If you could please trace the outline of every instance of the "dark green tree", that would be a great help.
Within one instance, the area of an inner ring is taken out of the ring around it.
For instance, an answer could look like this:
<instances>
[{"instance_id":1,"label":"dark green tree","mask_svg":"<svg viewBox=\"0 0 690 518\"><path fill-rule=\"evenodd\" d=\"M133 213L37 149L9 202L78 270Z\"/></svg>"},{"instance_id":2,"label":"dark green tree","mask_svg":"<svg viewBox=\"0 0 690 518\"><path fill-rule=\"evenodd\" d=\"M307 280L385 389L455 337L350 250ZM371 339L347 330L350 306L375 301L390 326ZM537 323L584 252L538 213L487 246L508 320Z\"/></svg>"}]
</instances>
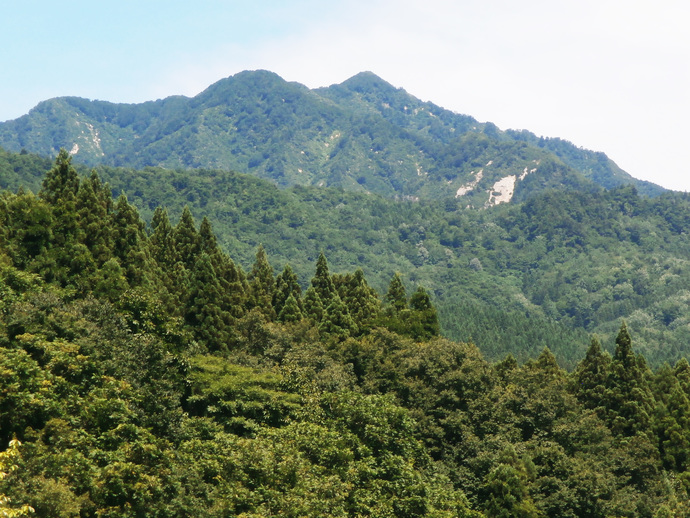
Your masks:
<instances>
[{"instance_id":1,"label":"dark green tree","mask_svg":"<svg viewBox=\"0 0 690 518\"><path fill-rule=\"evenodd\" d=\"M430 297L423 287L419 286L415 292L411 297L409 303L411 311L410 320L411 333L414 338L420 340L428 340L435 336L438 336L440 329L436 308L432 305Z\"/></svg>"},{"instance_id":2,"label":"dark green tree","mask_svg":"<svg viewBox=\"0 0 690 518\"><path fill-rule=\"evenodd\" d=\"M276 316L276 311L273 306L273 300L275 292L275 281L273 273L273 269L268 260L264 247L260 245L257 250L255 262L249 274L249 304L251 308L257 307L269 320L275 320Z\"/></svg>"},{"instance_id":3,"label":"dark green tree","mask_svg":"<svg viewBox=\"0 0 690 518\"><path fill-rule=\"evenodd\" d=\"M285 302L282 307L278 315L278 321L286 323L298 322L303 318L303 314L298 303L293 294L290 294Z\"/></svg>"},{"instance_id":4,"label":"dark green tree","mask_svg":"<svg viewBox=\"0 0 690 518\"><path fill-rule=\"evenodd\" d=\"M94 169L89 177L81 182L77 195L76 202L79 241L88 248L96 264L99 268L112 257L113 237L113 228L108 223L113 211L113 201L109 186L102 183L98 175Z\"/></svg>"},{"instance_id":5,"label":"dark green tree","mask_svg":"<svg viewBox=\"0 0 690 518\"><path fill-rule=\"evenodd\" d=\"M318 295L324 307L327 307L331 302L332 297L336 292L334 284L330 274L327 259L322 251L317 259L315 275L311 280L311 285Z\"/></svg>"},{"instance_id":6,"label":"dark green tree","mask_svg":"<svg viewBox=\"0 0 690 518\"><path fill-rule=\"evenodd\" d=\"M135 207L129 203L126 196L122 193L116 201L112 219L113 231L113 254L119 261L125 272L125 277L131 286L140 286L152 283L152 272L153 266L148 245L148 237L145 231L145 227Z\"/></svg>"},{"instance_id":7,"label":"dark green tree","mask_svg":"<svg viewBox=\"0 0 690 518\"><path fill-rule=\"evenodd\" d=\"M381 305L377 294L375 290L369 286L361 269L357 269L353 274L347 274L343 276L334 276L334 283L337 287L337 291L341 299L347 308L360 333L364 332L370 328L373 323L379 316Z\"/></svg>"},{"instance_id":8,"label":"dark green tree","mask_svg":"<svg viewBox=\"0 0 690 518\"><path fill-rule=\"evenodd\" d=\"M389 306L397 313L401 312L402 310L407 309L408 305L406 291L400 274L396 272L390 282L385 298L385 300Z\"/></svg>"},{"instance_id":9,"label":"dark green tree","mask_svg":"<svg viewBox=\"0 0 690 518\"><path fill-rule=\"evenodd\" d=\"M635 354L632 349L632 341L624 321L616 338L616 348L607 379L604 397L609 426L615 435L630 436L640 433L648 435L651 431L651 418L655 403L647 379L648 370L642 359Z\"/></svg>"},{"instance_id":10,"label":"dark green tree","mask_svg":"<svg viewBox=\"0 0 690 518\"><path fill-rule=\"evenodd\" d=\"M611 359L608 353L603 352L599 341L597 337L593 335L591 342L584 359L579 363L574 373L574 394L585 407L592 409L601 408L604 403L603 398L610 367Z\"/></svg>"},{"instance_id":11,"label":"dark green tree","mask_svg":"<svg viewBox=\"0 0 690 518\"><path fill-rule=\"evenodd\" d=\"M207 253L202 253L192 271L190 291L185 319L197 339L206 345L211 351L227 350L234 334L232 328L234 321L230 313L223 308L223 294L210 257Z\"/></svg>"},{"instance_id":12,"label":"dark green tree","mask_svg":"<svg viewBox=\"0 0 690 518\"><path fill-rule=\"evenodd\" d=\"M323 317L319 326L319 330L340 340L356 335L358 329L347 308L340 298L337 293L334 293L329 304L324 311Z\"/></svg>"},{"instance_id":13,"label":"dark green tree","mask_svg":"<svg viewBox=\"0 0 690 518\"><path fill-rule=\"evenodd\" d=\"M181 262L183 266L189 270L192 270L200 252L201 240L195 225L194 219L188 206L185 206L179 221L175 227L173 233L174 240L177 253L177 260Z\"/></svg>"},{"instance_id":14,"label":"dark green tree","mask_svg":"<svg viewBox=\"0 0 690 518\"><path fill-rule=\"evenodd\" d=\"M302 312L301 289L297 276L292 269L289 264L286 264L282 272L276 277L274 294L273 299L273 306L279 315L281 311L291 295Z\"/></svg>"}]
</instances>

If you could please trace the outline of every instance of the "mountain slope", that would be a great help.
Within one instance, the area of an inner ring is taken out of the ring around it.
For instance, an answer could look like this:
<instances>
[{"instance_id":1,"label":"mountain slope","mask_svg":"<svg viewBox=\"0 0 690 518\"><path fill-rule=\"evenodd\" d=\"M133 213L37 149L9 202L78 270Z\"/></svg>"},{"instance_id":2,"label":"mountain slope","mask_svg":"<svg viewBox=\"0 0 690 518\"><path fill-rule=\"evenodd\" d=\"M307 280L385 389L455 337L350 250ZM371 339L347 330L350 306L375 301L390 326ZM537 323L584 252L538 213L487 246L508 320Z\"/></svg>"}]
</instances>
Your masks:
<instances>
[{"instance_id":1,"label":"mountain slope","mask_svg":"<svg viewBox=\"0 0 690 518\"><path fill-rule=\"evenodd\" d=\"M496 126L425 103L366 71L338 85L313 90L296 83L288 83L272 72L254 70L223 79L193 98L179 96L133 105L66 97L44 101L22 118L0 124L0 146L17 152L23 149L53 157L61 147L71 152L77 161L91 166L100 164L141 168L151 166L171 168L213 168L250 173L284 186L303 185L331 186L395 197L421 198L464 197L467 205L481 207L511 200L516 195L552 188L574 187L583 190L633 183L642 194L655 195L663 190L657 186L633 179L602 154L583 150L559 139L539 139L526 132L500 131Z\"/></svg>"}]
</instances>

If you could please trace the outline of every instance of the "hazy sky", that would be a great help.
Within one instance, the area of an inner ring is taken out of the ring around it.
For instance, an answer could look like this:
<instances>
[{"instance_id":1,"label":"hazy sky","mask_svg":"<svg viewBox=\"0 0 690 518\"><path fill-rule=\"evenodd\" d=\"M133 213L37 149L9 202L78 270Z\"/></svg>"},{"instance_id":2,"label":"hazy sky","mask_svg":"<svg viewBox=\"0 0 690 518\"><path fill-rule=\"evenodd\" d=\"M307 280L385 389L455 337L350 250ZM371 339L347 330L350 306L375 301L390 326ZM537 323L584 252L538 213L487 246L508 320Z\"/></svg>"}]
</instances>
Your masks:
<instances>
[{"instance_id":1,"label":"hazy sky","mask_svg":"<svg viewBox=\"0 0 690 518\"><path fill-rule=\"evenodd\" d=\"M247 69L266 69L310 87L329 86L367 69L418 97L454 111L497 124L501 129L527 129L539 135L564 138L579 146L605 153L632 175L677 190L690 191L690 159L686 152L690 135L690 3L685 0L416 0L342 0L336 3L311 0L132 0L70 1L24 0L5 3L0 20L0 122L24 115L41 100L68 95L119 102L141 102L178 94L193 96L217 80Z\"/></svg>"}]
</instances>

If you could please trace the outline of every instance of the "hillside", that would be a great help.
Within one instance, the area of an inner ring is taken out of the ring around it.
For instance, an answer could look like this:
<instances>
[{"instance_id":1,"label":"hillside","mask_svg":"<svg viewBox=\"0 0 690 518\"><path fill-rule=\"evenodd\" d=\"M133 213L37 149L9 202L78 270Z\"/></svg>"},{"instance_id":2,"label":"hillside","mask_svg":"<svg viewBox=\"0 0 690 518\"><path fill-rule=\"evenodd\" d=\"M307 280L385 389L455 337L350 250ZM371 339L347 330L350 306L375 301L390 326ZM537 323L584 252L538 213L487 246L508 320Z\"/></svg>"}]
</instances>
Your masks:
<instances>
[{"instance_id":1,"label":"hillside","mask_svg":"<svg viewBox=\"0 0 690 518\"><path fill-rule=\"evenodd\" d=\"M573 368L582 355L593 332L610 344L623 318L636 336L636 346L654 366L689 356L689 324L686 310L690 252L685 234L690 222L690 199L682 193L668 193L655 198L642 197L630 188L581 192L552 191L533 195L526 201L479 211L467 209L461 199L450 198L443 201L398 202L374 195L334 189L296 186L285 190L252 176L215 170L122 169L101 166L96 170L117 196L122 192L150 225L156 207L165 206L174 222L188 205L197 222L207 216L213 223L220 247L249 269L259 244L265 247L276 270L290 263L303 287L308 285L313 262L323 250L336 273L362 269L374 288L383 293L394 272L400 272L407 286L425 285L437 306L443 334L457 340L473 340L490 361L512 354L521 362L535 357L548 345L563 366ZM39 190L44 167L50 163L32 154L0 153L0 179L3 187ZM91 174L82 166L82 177Z\"/></svg>"},{"instance_id":2,"label":"hillside","mask_svg":"<svg viewBox=\"0 0 690 518\"><path fill-rule=\"evenodd\" d=\"M591 189L596 185L608 188L631 183L644 195L657 195L664 189L630 177L603 154L584 150L559 139L540 139L528 132L502 131L490 123L480 123L467 115L460 115L414 97L370 73L362 73L336 86L311 90L300 84L287 82L269 71L243 72L218 82L193 98L179 96L133 105L120 104L69 97L46 100L17 120L0 123L0 146L16 152L23 150L53 158L61 147L70 151L77 161L90 166L101 165L134 167L209 168L242 172L268 179L281 186L304 185L339 187L347 190L376 193L387 197L413 199L458 197L477 208L498 204L549 188Z\"/></svg>"},{"instance_id":3,"label":"hillside","mask_svg":"<svg viewBox=\"0 0 690 518\"><path fill-rule=\"evenodd\" d=\"M208 217L197 226L189 209L171 221L165 209L155 206L149 229L125 196L114 197L96 172L81 178L63 151L42 180L38 195L22 190L0 193L0 514L10 516L136 518L300 516L446 518L563 518L590 518L687 516L690 510L690 365L686 359L651 370L638 352L636 335L623 323L605 343L593 338L570 374L559 367L548 347L520 366L511 355L499 362L488 362L474 344L439 338L436 308L427 290L393 275L384 291L373 290L361 269L333 272L324 254L308 259L312 276L303 290L289 264L276 273L263 246L257 249L251 267L243 268L221 249ZM469 220L470 225L496 226L492 241L482 245L487 252L509 246L504 231L523 247L542 236L554 238L541 252L563 258L562 240L584 247L598 245L602 259L607 248L576 222L595 218L614 234L627 227L630 237L619 235L618 257L632 261L633 242L650 248L652 235L668 242L655 248L661 270L674 233L687 226L682 211L663 212L688 198L641 199L628 187L601 194L592 206L581 192L562 198L534 198L531 204L467 213L470 218L495 213L492 219ZM287 192L254 177L232 174L224 184L242 188L234 194L235 206L252 215L249 203L286 196L303 203L338 203L330 214L369 199L387 226L401 204L373 196L301 187ZM634 235L638 215L644 215L654 233ZM675 260L661 285L671 285L684 266ZM530 219L530 215L556 207L550 218ZM265 235L267 245L278 248L279 235ZM26 165L32 162L25 154L6 161ZM420 226L400 230L420 236ZM558 200L571 207L558 214ZM252 199L251 188L264 191Z\"/></svg>"}]
</instances>

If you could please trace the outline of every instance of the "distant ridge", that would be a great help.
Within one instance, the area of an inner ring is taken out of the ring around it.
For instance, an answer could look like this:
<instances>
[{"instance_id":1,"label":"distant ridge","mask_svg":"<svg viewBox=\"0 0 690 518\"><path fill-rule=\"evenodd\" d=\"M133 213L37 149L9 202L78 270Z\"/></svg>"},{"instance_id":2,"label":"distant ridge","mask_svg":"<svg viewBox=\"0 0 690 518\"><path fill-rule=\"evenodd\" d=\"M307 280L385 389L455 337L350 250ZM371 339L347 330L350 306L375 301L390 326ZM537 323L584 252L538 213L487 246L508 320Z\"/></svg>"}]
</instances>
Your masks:
<instances>
[{"instance_id":1,"label":"distant ridge","mask_svg":"<svg viewBox=\"0 0 690 518\"><path fill-rule=\"evenodd\" d=\"M501 131L494 125L423 102L368 71L360 73L338 85L311 90L302 84L286 81L272 71L245 71L214 83L195 97L175 96L139 104L118 104L66 96L41 102L26 115L0 124L0 146L12 151L25 150L45 156L54 156L61 147L71 152L75 161L92 166L99 164L130 167L209 168L246 172L282 185L310 185L340 187L347 190L372 192L394 198L408 199L465 197L468 205L480 208L525 197L546 189L568 189L587 190L633 184L641 194L655 195L664 191L660 186L634 179L603 154L581 149L562 139L542 139L526 131Z\"/></svg>"}]
</instances>

